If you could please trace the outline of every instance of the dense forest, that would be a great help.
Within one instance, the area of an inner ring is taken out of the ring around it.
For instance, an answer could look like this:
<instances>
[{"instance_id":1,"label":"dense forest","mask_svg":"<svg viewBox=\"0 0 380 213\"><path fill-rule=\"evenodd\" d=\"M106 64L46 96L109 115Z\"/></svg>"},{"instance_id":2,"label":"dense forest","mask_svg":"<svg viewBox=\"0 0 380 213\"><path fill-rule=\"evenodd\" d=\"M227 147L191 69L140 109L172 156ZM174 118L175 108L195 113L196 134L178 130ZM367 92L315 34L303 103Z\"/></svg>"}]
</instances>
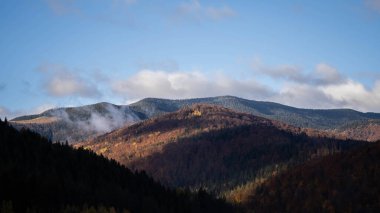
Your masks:
<instances>
[{"instance_id":1,"label":"dense forest","mask_svg":"<svg viewBox=\"0 0 380 213\"><path fill-rule=\"evenodd\" d=\"M317 132L311 132L312 137L307 135L302 129L293 127L282 123L217 106L201 104L183 108L179 111L144 121L128 127L122 128L83 144L79 144L98 153L108 157L114 159L132 169L144 170L150 175L164 184L173 187L190 187L194 189L203 188L217 195L223 195L227 192L243 185L256 179L267 178L282 171L312 159L356 148L365 143L361 141L343 140L328 138Z\"/></svg>"},{"instance_id":2,"label":"dense forest","mask_svg":"<svg viewBox=\"0 0 380 213\"><path fill-rule=\"evenodd\" d=\"M349 140L342 140L320 137L311 138L304 134L296 134L278 129L272 126L263 126L252 124L232 128L213 131L186 138L181 138L177 141L166 145L161 152L157 152L146 157L137 159L127 164L131 168L146 170L151 175L167 185L175 187L189 187L198 188L202 187L214 193L219 194L257 178L266 178L309 160L326 156L356 148L366 143L362 142Z\"/></svg>"},{"instance_id":3,"label":"dense forest","mask_svg":"<svg viewBox=\"0 0 380 213\"><path fill-rule=\"evenodd\" d=\"M169 189L156 182L143 172L133 172L116 162L97 155L93 152L82 149L76 150L66 144L53 143L37 134L26 130L18 131L9 125L7 121L0 121L0 212L232 212L236 210L222 200L213 198L203 190L191 193L187 190L181 190Z\"/></svg>"},{"instance_id":4,"label":"dense forest","mask_svg":"<svg viewBox=\"0 0 380 213\"><path fill-rule=\"evenodd\" d=\"M379 212L380 208L380 143L368 144L355 150L338 154L320 159L316 159L299 166L270 179L260 186L258 186L250 196L248 205L251 212L257 212Z\"/></svg>"}]
</instances>

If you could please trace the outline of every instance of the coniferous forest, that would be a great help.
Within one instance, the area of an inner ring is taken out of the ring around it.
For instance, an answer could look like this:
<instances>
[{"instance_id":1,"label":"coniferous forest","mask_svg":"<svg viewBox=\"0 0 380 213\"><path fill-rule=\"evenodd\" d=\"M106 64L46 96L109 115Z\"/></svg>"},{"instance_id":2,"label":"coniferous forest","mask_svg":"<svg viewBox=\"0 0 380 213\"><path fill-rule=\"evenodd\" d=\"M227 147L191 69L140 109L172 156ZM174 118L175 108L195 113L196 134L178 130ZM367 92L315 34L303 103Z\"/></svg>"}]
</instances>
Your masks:
<instances>
[{"instance_id":1,"label":"coniferous forest","mask_svg":"<svg viewBox=\"0 0 380 213\"><path fill-rule=\"evenodd\" d=\"M0 209L2 213L9 212L190 212L233 212L237 210L222 200L214 198L203 190L192 192L182 189L169 189L156 182L143 172L133 172L113 160L109 160L90 151L82 149L75 150L67 144L53 143L37 134L26 130L17 131L5 121L0 121Z\"/></svg>"}]
</instances>

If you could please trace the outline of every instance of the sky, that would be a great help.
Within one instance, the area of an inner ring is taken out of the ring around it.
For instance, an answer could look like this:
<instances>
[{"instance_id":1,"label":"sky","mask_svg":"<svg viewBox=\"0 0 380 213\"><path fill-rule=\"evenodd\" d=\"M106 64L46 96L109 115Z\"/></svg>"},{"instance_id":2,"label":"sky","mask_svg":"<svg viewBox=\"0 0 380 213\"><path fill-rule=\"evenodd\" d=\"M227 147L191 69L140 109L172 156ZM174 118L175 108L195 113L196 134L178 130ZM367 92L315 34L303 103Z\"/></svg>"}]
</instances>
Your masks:
<instances>
[{"instance_id":1,"label":"sky","mask_svg":"<svg viewBox=\"0 0 380 213\"><path fill-rule=\"evenodd\" d=\"M178 99L230 95L261 101L271 101L302 108L350 108L361 111L380 112L380 0L334 0L330 1L296 0L245 1L241 0L181 0L175 1L135 0L1 0L0 8L0 117L12 118L19 115L39 113L49 108L86 105L104 101L116 104L128 104L147 97Z\"/></svg>"}]
</instances>

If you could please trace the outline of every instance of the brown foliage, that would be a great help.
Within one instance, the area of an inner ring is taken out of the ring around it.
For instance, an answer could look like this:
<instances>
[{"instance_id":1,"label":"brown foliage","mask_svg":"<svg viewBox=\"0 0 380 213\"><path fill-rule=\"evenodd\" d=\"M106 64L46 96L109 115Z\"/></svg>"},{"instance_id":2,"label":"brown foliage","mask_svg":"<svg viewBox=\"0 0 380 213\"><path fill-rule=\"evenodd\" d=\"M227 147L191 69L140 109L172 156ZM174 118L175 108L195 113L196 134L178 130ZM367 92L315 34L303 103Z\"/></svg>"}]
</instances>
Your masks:
<instances>
[{"instance_id":1,"label":"brown foliage","mask_svg":"<svg viewBox=\"0 0 380 213\"><path fill-rule=\"evenodd\" d=\"M326 157L322 159L318 159L308 162L269 180L262 186L257 188L251 196L249 207L256 212L377 212L380 208L380 143L375 144L368 144L355 150Z\"/></svg>"},{"instance_id":2,"label":"brown foliage","mask_svg":"<svg viewBox=\"0 0 380 213\"><path fill-rule=\"evenodd\" d=\"M314 130L297 128L278 122L243 113L238 113L228 109L211 105L196 105L182 109L177 112L168 114L155 118L124 128L115 131L79 145L92 150L107 157L112 158L133 169L145 170L155 178L170 186L189 186L197 188L204 187L209 190L219 192L229 189L258 177L266 177L272 174L276 174L280 169L279 164L292 165L315 157L327 155L348 147L351 143L346 143L347 147L341 146L339 141L323 138L324 134ZM308 138L304 132L318 137Z\"/></svg>"}]
</instances>

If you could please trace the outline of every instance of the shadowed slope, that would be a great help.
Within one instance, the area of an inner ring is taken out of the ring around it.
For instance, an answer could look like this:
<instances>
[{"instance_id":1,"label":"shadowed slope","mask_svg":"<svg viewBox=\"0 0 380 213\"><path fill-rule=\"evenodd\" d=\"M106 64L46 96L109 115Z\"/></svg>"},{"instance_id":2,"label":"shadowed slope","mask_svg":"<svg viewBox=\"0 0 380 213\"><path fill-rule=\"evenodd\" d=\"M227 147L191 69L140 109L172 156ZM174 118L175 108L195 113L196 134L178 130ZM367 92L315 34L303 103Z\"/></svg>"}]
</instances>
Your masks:
<instances>
[{"instance_id":1,"label":"shadowed slope","mask_svg":"<svg viewBox=\"0 0 380 213\"><path fill-rule=\"evenodd\" d=\"M243 113L239 113L225 108L211 105L196 105L127 127L117 130L79 145L120 162L134 169L144 169L155 178L170 186L188 186L197 188L202 187L219 193L237 186L260 176L267 176L310 159L349 149L361 145L361 142L347 141L325 138L323 133L316 131L297 128L278 122ZM316 137L308 137L305 132L310 135Z\"/></svg>"},{"instance_id":2,"label":"shadowed slope","mask_svg":"<svg viewBox=\"0 0 380 213\"><path fill-rule=\"evenodd\" d=\"M15 212L81 212L86 210L89 206L106 208L110 210L98 212L115 212L115 208L119 212L124 209L133 212L226 212L234 211L231 207L220 200L216 200L203 191L192 194L188 192L170 190L154 181L143 172L137 172L133 173L128 169L113 161L108 160L93 153L82 149L76 150L69 146L57 143L53 144L39 135L25 130L19 132L0 120L0 209L4 210L13 206Z\"/></svg>"},{"instance_id":3,"label":"shadowed slope","mask_svg":"<svg viewBox=\"0 0 380 213\"><path fill-rule=\"evenodd\" d=\"M378 212L380 208L380 143L368 144L355 150L334 155L308 162L269 180L252 192L249 199L248 206L254 212Z\"/></svg>"}]
</instances>

